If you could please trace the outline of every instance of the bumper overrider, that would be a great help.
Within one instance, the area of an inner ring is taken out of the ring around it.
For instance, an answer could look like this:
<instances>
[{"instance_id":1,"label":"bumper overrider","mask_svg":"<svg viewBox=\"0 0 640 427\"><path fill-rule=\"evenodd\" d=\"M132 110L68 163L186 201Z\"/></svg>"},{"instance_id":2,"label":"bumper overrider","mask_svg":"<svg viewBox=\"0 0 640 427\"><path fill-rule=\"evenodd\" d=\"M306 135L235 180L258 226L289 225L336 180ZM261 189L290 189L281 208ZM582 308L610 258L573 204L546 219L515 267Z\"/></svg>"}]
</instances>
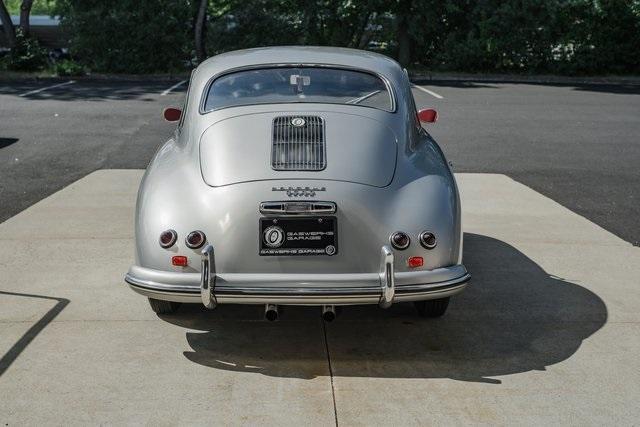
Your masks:
<instances>
[{"instance_id":1,"label":"bumper overrider","mask_svg":"<svg viewBox=\"0 0 640 427\"><path fill-rule=\"evenodd\" d=\"M396 302L425 300L447 297L461 292L468 284L470 275L462 264L426 271L394 272L394 255L389 245L381 246L380 273L329 274L266 274L216 273L214 246L207 244L201 252L201 273L169 272L132 266L124 278L133 290L150 298L189 303L202 303L209 308L214 308L219 304L267 304L290 305L338 305L377 304L385 308Z\"/></svg>"}]
</instances>

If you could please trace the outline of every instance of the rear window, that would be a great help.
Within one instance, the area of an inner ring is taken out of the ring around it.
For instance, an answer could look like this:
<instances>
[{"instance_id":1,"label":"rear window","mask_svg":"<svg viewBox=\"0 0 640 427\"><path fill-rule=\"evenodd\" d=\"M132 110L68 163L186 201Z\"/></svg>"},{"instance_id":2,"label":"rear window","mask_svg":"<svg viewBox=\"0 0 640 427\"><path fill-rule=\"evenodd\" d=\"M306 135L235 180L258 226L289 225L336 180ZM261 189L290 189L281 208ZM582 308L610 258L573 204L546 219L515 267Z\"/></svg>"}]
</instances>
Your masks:
<instances>
[{"instance_id":1,"label":"rear window","mask_svg":"<svg viewBox=\"0 0 640 427\"><path fill-rule=\"evenodd\" d=\"M366 72L326 67L275 67L238 71L220 76L209 86L204 107L205 112L236 106L281 103L315 103L344 104L376 108L385 111L393 111L393 99L384 81L377 76Z\"/></svg>"}]
</instances>

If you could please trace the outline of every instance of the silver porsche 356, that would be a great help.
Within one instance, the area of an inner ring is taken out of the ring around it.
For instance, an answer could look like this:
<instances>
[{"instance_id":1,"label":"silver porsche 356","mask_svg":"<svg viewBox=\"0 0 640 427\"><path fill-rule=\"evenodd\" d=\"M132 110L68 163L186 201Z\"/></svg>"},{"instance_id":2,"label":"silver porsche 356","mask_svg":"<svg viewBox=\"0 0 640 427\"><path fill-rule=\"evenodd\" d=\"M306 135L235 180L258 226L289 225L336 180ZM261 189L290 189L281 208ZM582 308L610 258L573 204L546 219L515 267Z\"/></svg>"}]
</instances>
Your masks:
<instances>
[{"instance_id":1,"label":"silver porsche 356","mask_svg":"<svg viewBox=\"0 0 640 427\"><path fill-rule=\"evenodd\" d=\"M183 303L201 303L210 309L220 304L264 304L266 319L277 320L279 305L320 305L325 321L335 318L335 305L377 304L384 308L399 302L414 302L419 314L428 317L443 316L451 296L463 290L471 277L462 263L461 207L456 181L441 150L420 123L436 121L435 110L416 110L407 73L394 61L376 53L347 49L307 47L276 47L237 51L216 56L202 63L192 74L183 109L165 109L165 119L177 122L176 134L159 149L147 169L139 189L135 224L136 258L125 279L134 291L148 297L153 311L161 314L172 313Z\"/></svg>"}]
</instances>

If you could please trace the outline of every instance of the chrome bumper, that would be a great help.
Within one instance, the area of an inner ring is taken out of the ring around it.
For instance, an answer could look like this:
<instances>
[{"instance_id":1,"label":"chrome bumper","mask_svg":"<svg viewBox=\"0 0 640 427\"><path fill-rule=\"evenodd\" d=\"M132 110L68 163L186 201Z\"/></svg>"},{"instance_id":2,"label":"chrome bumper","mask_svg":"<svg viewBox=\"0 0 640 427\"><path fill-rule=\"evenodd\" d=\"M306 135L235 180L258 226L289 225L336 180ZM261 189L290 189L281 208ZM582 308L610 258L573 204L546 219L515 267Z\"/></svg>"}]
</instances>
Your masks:
<instances>
[{"instance_id":1,"label":"chrome bumper","mask_svg":"<svg viewBox=\"0 0 640 427\"><path fill-rule=\"evenodd\" d=\"M394 256L390 247L385 245L381 249L380 272L371 274L261 274L217 273L215 267L215 250L210 244L202 250L201 273L173 273L133 266L125 276L125 280L133 290L145 296L157 299L191 303L202 303L209 308L213 308L218 304L268 304L291 305L340 305L377 304L385 308L396 302L443 298L460 292L467 286L470 276L462 264L428 271L394 272Z\"/></svg>"}]
</instances>

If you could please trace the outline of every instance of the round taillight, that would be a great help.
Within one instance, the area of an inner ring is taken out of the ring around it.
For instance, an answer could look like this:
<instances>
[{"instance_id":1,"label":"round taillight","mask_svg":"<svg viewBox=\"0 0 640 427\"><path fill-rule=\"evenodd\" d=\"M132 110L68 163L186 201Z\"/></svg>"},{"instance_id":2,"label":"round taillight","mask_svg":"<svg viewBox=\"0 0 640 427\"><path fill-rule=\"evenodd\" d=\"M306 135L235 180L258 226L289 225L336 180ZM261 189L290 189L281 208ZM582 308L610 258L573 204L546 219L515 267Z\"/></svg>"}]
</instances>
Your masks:
<instances>
[{"instance_id":1,"label":"round taillight","mask_svg":"<svg viewBox=\"0 0 640 427\"><path fill-rule=\"evenodd\" d=\"M435 235L432 233L427 231L423 231L420 235L419 238L420 242L423 247L427 249L431 249L435 248L437 244L437 240Z\"/></svg>"},{"instance_id":2,"label":"round taillight","mask_svg":"<svg viewBox=\"0 0 640 427\"><path fill-rule=\"evenodd\" d=\"M159 239L159 243L162 248L169 248L174 245L177 239L177 234L174 230L170 229L169 230L163 231L160 235Z\"/></svg>"},{"instance_id":3,"label":"round taillight","mask_svg":"<svg viewBox=\"0 0 640 427\"><path fill-rule=\"evenodd\" d=\"M197 230L198 231L193 231L186 236L185 242L186 246L191 249L195 249L199 248L203 246L206 240L205 234L201 231Z\"/></svg>"},{"instance_id":4,"label":"round taillight","mask_svg":"<svg viewBox=\"0 0 640 427\"><path fill-rule=\"evenodd\" d=\"M406 233L398 231L393 233L390 237L390 242L394 248L402 250L406 249L410 244L410 237Z\"/></svg>"}]
</instances>

